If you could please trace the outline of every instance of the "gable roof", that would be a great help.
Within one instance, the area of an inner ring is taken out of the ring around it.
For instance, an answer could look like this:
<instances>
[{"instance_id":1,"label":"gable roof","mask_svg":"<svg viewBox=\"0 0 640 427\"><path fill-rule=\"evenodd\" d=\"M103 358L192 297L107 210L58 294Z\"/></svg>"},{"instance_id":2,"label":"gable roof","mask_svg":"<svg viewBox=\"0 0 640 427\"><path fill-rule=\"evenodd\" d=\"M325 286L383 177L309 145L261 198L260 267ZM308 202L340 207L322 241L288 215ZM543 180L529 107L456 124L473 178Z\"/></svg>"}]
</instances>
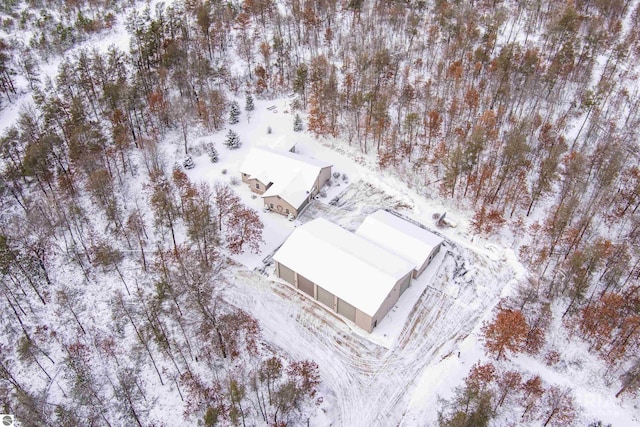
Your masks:
<instances>
[{"instance_id":1,"label":"gable roof","mask_svg":"<svg viewBox=\"0 0 640 427\"><path fill-rule=\"evenodd\" d=\"M260 148L251 148L240 168L240 172L249 175L249 179L257 179L266 185L273 184L261 197L279 196L297 209L309 195L321 170L327 167L332 167L329 163L290 152L285 152L264 147Z\"/></svg>"},{"instance_id":2,"label":"gable roof","mask_svg":"<svg viewBox=\"0 0 640 427\"><path fill-rule=\"evenodd\" d=\"M261 148L265 148L278 151L290 151L296 147L296 143L290 141L290 139L283 136L265 135L256 143L257 147Z\"/></svg>"},{"instance_id":3,"label":"gable roof","mask_svg":"<svg viewBox=\"0 0 640 427\"><path fill-rule=\"evenodd\" d=\"M413 264L416 269L420 268L436 246L440 245L444 241L441 237L429 231L384 210L379 210L368 216L356 231L356 234L390 250Z\"/></svg>"},{"instance_id":4,"label":"gable roof","mask_svg":"<svg viewBox=\"0 0 640 427\"><path fill-rule=\"evenodd\" d=\"M381 247L322 218L317 218L295 229L278 251L274 255L274 260L295 271L370 316L374 316L397 282L413 270L413 266L405 260Z\"/></svg>"}]
</instances>

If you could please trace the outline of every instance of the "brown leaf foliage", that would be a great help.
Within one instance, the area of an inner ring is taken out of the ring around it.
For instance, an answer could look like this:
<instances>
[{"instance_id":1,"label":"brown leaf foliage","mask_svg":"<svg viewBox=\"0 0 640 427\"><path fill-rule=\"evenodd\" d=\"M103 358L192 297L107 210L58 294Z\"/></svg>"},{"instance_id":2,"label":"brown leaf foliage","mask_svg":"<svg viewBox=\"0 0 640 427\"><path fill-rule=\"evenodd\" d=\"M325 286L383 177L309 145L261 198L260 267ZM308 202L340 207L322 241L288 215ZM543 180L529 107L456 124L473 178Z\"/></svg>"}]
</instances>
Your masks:
<instances>
[{"instance_id":1,"label":"brown leaf foliage","mask_svg":"<svg viewBox=\"0 0 640 427\"><path fill-rule=\"evenodd\" d=\"M521 350L526 340L528 329L526 321L521 311L517 310L501 309L492 323L485 324L481 330L484 336L485 346L488 352L496 355L496 359L506 358L506 352L516 352Z\"/></svg>"}]
</instances>

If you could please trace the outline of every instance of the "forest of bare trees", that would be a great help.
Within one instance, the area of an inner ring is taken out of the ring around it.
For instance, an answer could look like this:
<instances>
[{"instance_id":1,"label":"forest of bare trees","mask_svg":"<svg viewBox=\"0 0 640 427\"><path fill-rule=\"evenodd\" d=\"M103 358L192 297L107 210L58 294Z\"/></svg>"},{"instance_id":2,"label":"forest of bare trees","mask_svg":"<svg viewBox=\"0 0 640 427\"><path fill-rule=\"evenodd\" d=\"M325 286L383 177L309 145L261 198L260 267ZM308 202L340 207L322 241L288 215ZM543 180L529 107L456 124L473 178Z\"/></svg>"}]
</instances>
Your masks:
<instances>
[{"instance_id":1,"label":"forest of bare trees","mask_svg":"<svg viewBox=\"0 0 640 427\"><path fill-rule=\"evenodd\" d=\"M158 145L169 132L179 131L187 154L193 149L187 130L196 127L218 132L227 124L232 97L277 98L294 92L297 112L307 117L304 128L321 140L331 138L354 156L365 156L374 167L391 171L420 194L442 198L471 215L474 231L486 237L498 232L514 245L532 277L485 328L487 351L499 360L514 352L538 353L544 342L550 305L561 306L562 323L573 336L589 343L622 382L621 395L638 389L638 348L640 344L640 173L637 142L640 119L637 60L640 53L640 6L631 0L592 0L569 2L556 0L378 1L346 0L180 0L134 9L135 1L11 0L0 5L4 38L0 39L0 106L5 109L29 91L34 98L1 137L0 299L4 342L0 347L0 402L28 425L77 425L78 420L90 420L89 425L152 425L148 387L162 386L175 391L184 404L185 415L211 426L222 420L238 425L256 417L276 426L295 422L317 398L318 368L311 361L293 361L275 353L266 358L257 320L216 298L229 253L257 250L262 237L260 218L225 185L196 185L159 153ZM547 388L537 380L479 365L473 370L457 397L457 407L440 415L443 425L465 425L474 417L489 417L509 399L517 399L526 416L554 426L573 419L566 390ZM74 48L85 41L115 29L121 22L130 38L130 50ZM46 64L60 55L62 59L54 75L48 76ZM15 375L19 367L30 367L28 381ZM51 315L62 319L56 328L42 321ZM137 184L142 184L144 199L131 198ZM511 396L500 394L507 386L519 390ZM106 301L99 288L109 286Z\"/></svg>"}]
</instances>

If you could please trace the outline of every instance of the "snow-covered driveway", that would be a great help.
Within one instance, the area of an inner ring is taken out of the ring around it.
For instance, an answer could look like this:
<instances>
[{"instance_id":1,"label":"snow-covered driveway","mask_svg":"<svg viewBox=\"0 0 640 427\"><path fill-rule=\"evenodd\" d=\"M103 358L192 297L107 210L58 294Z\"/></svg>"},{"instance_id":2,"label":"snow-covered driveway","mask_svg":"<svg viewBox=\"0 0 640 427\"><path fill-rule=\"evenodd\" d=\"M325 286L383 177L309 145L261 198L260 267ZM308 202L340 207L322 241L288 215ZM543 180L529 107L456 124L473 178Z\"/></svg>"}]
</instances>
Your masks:
<instances>
[{"instance_id":1,"label":"snow-covered driveway","mask_svg":"<svg viewBox=\"0 0 640 427\"><path fill-rule=\"evenodd\" d=\"M313 425L370 426L387 426L400 424L410 408L410 403L425 368L436 366L444 357L459 352L457 344L472 332L483 317L497 302L504 286L512 280L515 273L503 259L494 259L449 240L443 249L444 255L438 258L440 263L432 281L417 298L411 300L401 299L400 303L414 305L408 317L401 318L400 332L388 348L378 344L374 340L287 286L239 266L228 271L222 297L227 301L255 315L261 323L266 341L295 358L313 359L319 364L323 382L321 392L325 400L319 409L317 418L309 421ZM348 228L358 215L350 208L351 202L339 207L316 206L316 210L306 214L310 217L319 214L333 217L346 207L342 223ZM421 396L438 394L438 390L420 390ZM352 197L361 191L346 192L345 197ZM364 211L370 210L365 203L359 206ZM434 413L433 408L424 408L426 412Z\"/></svg>"}]
</instances>

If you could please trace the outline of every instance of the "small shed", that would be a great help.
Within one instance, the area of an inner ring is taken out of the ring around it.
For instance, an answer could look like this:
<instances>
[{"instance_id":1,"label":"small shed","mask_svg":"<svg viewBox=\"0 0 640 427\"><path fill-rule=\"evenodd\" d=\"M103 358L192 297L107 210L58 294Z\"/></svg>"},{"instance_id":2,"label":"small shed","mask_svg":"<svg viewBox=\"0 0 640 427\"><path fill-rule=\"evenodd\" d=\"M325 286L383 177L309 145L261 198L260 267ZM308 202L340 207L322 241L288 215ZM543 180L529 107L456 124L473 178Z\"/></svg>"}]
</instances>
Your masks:
<instances>
[{"instance_id":1,"label":"small shed","mask_svg":"<svg viewBox=\"0 0 640 427\"><path fill-rule=\"evenodd\" d=\"M441 237L415 224L384 210L378 210L366 218L356 231L356 234L371 241L385 248L410 262L414 267L413 277L417 278L431 262L440 249L443 242Z\"/></svg>"},{"instance_id":2,"label":"small shed","mask_svg":"<svg viewBox=\"0 0 640 427\"><path fill-rule=\"evenodd\" d=\"M317 218L295 229L278 251L274 255L277 276L319 303L348 319L367 332L371 332L395 304L401 295L409 286L413 269L412 264L374 243L322 218Z\"/></svg>"}]
</instances>

